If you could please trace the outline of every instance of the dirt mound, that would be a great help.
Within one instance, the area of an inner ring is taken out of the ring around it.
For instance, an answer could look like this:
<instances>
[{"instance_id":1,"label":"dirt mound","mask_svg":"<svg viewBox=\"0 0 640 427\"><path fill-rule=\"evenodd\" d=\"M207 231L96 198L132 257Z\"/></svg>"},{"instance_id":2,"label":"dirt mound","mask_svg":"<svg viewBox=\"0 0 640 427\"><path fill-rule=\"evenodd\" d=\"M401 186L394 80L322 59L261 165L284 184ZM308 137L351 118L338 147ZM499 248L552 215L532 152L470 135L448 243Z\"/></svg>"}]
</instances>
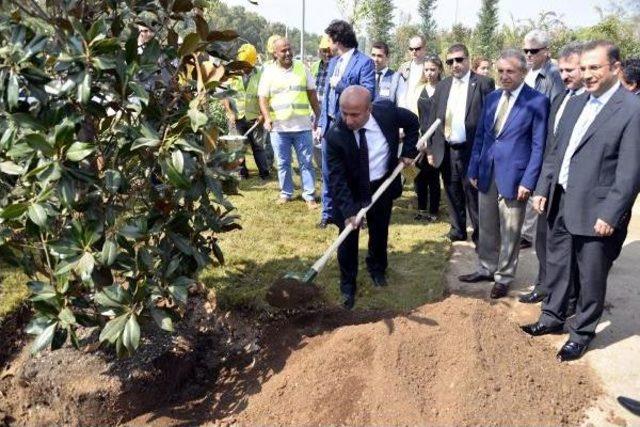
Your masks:
<instances>
[{"instance_id":1,"label":"dirt mound","mask_svg":"<svg viewBox=\"0 0 640 427\"><path fill-rule=\"evenodd\" d=\"M289 309L302 308L312 303L320 298L321 292L319 288L313 284L304 283L299 280L285 277L277 280L268 290L265 297L266 301L272 306L283 309Z\"/></svg>"},{"instance_id":2,"label":"dirt mound","mask_svg":"<svg viewBox=\"0 0 640 427\"><path fill-rule=\"evenodd\" d=\"M442 302L425 306L410 315L381 320L374 323L343 327L302 341L283 364L241 405L245 410L225 420L255 425L413 425L421 424L456 425L538 425L577 424L600 391L586 365L556 363L554 350L537 340L525 336L500 307L483 301L453 296Z\"/></svg>"}]
</instances>

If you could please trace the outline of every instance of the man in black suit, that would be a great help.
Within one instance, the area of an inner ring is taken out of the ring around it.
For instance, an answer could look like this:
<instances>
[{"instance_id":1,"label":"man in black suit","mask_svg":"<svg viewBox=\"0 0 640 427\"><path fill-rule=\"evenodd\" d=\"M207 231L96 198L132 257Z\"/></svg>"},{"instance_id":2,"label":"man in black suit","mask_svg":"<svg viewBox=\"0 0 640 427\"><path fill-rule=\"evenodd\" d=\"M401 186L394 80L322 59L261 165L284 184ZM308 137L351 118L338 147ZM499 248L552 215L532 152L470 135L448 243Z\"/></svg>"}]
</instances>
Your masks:
<instances>
[{"instance_id":1,"label":"man in black suit","mask_svg":"<svg viewBox=\"0 0 640 427\"><path fill-rule=\"evenodd\" d=\"M632 207L640 188L640 99L621 86L618 80L621 69L619 49L609 41L595 41L584 44L580 62L586 93L570 100L558 126L555 146L545 162L536 191L534 207L540 213L548 207L548 221L551 229L547 239L547 277L552 291L544 301L541 315L537 323L523 326L524 332L535 336L561 331L566 319L565 311L573 283L579 284L579 297L574 319L569 324L570 337L556 356L562 362L582 357L593 337L604 307L608 273L613 263L620 253L627 231ZM576 274L579 279L574 282L571 276Z\"/></svg>"},{"instance_id":2,"label":"man in black suit","mask_svg":"<svg viewBox=\"0 0 640 427\"><path fill-rule=\"evenodd\" d=\"M493 80L470 71L469 51L464 44L454 44L448 49L446 62L453 75L438 83L435 90L429 120L429 126L439 117L444 125L438 128L427 147L430 161L434 167L440 167L448 200L451 225L448 237L453 241L466 240L466 210L468 209L473 229L472 241L477 244L478 232L478 197L477 190L471 186L466 177L466 173L471 155L477 124L482 112L485 97L496 88Z\"/></svg>"},{"instance_id":3,"label":"man in black suit","mask_svg":"<svg viewBox=\"0 0 640 427\"><path fill-rule=\"evenodd\" d=\"M583 86L582 76L580 68L580 59L582 44L577 42L572 42L565 46L559 53L558 68L566 90L555 98L551 106L547 129L547 141L545 147L545 159L552 150L556 129L570 99L575 96L582 94L585 90ZM527 303L537 303L542 301L550 292L546 276L546 241L548 224L547 216L544 211L536 223L536 235L534 241L536 254L539 264L537 279L533 291L520 297L520 302ZM568 311L575 311L575 301L572 297L572 308Z\"/></svg>"},{"instance_id":4,"label":"man in black suit","mask_svg":"<svg viewBox=\"0 0 640 427\"><path fill-rule=\"evenodd\" d=\"M348 310L354 306L358 265L358 241L360 224L356 223L356 216L359 210L371 202L371 197L398 164L399 129L404 129L404 140L400 161L409 165L417 154L416 145L419 133L419 125L417 117L409 111L396 106L388 100L379 100L372 104L370 92L362 86L349 86L340 97L340 115L326 135L329 190L334 201L333 216L341 231L349 224L355 228L338 249L338 259L341 275L340 287L344 299L343 304ZM391 215L392 201L403 193L399 175L366 215L369 233L368 254L366 261L374 286L386 286L388 228Z\"/></svg>"}]
</instances>

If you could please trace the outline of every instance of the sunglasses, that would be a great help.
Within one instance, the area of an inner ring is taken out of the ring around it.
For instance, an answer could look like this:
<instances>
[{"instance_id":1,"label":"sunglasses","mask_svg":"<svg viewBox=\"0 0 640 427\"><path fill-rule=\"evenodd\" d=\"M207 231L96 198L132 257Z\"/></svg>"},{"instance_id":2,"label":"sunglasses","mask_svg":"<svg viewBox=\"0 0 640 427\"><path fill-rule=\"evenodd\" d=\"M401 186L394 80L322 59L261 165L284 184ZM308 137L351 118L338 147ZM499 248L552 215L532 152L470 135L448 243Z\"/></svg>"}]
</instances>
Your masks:
<instances>
[{"instance_id":1,"label":"sunglasses","mask_svg":"<svg viewBox=\"0 0 640 427\"><path fill-rule=\"evenodd\" d=\"M409 47L408 50L411 51L418 51L422 49L422 46L418 47Z\"/></svg>"},{"instance_id":2,"label":"sunglasses","mask_svg":"<svg viewBox=\"0 0 640 427\"><path fill-rule=\"evenodd\" d=\"M446 60L446 64L450 66L453 65L454 61L457 63L461 63L467 58L463 57L454 57L456 58L451 58Z\"/></svg>"},{"instance_id":3,"label":"sunglasses","mask_svg":"<svg viewBox=\"0 0 640 427\"><path fill-rule=\"evenodd\" d=\"M526 54L530 54L534 55L540 52L542 50L547 48L545 47L541 48L529 49L523 49L523 52Z\"/></svg>"}]
</instances>

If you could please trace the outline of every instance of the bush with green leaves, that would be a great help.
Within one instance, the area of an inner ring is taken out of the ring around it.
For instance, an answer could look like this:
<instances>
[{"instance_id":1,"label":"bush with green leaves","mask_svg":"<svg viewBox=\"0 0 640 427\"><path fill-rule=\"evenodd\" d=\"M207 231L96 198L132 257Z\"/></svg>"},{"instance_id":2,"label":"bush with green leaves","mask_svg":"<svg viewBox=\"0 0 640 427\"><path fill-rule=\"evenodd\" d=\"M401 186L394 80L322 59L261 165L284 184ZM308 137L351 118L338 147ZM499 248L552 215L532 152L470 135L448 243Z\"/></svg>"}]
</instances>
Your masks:
<instances>
[{"instance_id":1,"label":"bush with green leaves","mask_svg":"<svg viewBox=\"0 0 640 427\"><path fill-rule=\"evenodd\" d=\"M189 294L199 271L215 262L224 261L216 236L239 226L222 188L234 178L230 170L238 153L229 153L218 145L219 125L210 99L221 96L221 84L228 76L245 72L249 64L231 61L224 55L225 43L238 36L232 31L212 31L202 17L201 5L190 0L121 1L115 0L26 0L18 2L0 1L0 256L4 262L21 267L30 278L31 301L35 314L27 329L36 336L32 350L57 349L68 341L78 348L78 326L99 326L101 342L113 344L119 354L132 353L140 344L141 329L156 326L169 332L184 312ZM150 39L139 43L139 28L149 28L156 34Z\"/></svg>"}]
</instances>

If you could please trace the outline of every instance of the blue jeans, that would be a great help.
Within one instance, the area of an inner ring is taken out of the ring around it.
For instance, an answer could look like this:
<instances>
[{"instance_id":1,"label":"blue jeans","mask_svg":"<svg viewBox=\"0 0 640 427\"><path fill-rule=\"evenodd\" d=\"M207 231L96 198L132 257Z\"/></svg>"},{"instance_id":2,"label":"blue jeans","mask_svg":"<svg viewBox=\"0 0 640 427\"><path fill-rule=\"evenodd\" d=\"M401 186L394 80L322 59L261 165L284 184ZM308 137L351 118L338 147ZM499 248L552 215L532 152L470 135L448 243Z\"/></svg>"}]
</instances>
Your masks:
<instances>
[{"instance_id":1,"label":"blue jeans","mask_svg":"<svg viewBox=\"0 0 640 427\"><path fill-rule=\"evenodd\" d=\"M323 137L322 144L322 168L321 172L322 180L322 201L321 220L328 220L333 219L333 203L331 195L329 189L329 180L327 160L326 153L326 142Z\"/></svg>"},{"instance_id":2,"label":"blue jeans","mask_svg":"<svg viewBox=\"0 0 640 427\"><path fill-rule=\"evenodd\" d=\"M313 153L313 148L312 133L310 129L306 131L292 132L270 132L272 146L277 163L278 178L281 191L281 197L292 198L294 189L292 166L292 157L291 148L293 147L296 153L300 170L302 182L302 196L304 200L310 201L315 199L315 171L312 163Z\"/></svg>"}]
</instances>

